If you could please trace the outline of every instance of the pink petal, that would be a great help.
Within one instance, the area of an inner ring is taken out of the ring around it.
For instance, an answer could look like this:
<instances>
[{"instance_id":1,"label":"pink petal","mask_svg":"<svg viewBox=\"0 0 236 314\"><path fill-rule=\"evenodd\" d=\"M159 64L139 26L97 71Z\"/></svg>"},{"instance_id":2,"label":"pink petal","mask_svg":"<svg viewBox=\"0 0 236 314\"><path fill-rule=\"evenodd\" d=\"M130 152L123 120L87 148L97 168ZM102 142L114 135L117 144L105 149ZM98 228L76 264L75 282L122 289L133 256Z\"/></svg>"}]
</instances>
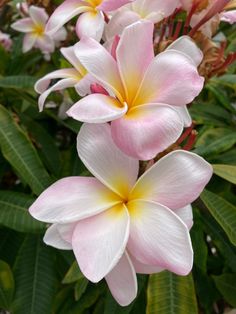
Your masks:
<instances>
[{"instance_id":1,"label":"pink petal","mask_svg":"<svg viewBox=\"0 0 236 314\"><path fill-rule=\"evenodd\" d=\"M90 94L91 92L90 86L97 81L91 74L86 74L85 76L81 78L77 84L76 83L75 88L78 94L83 97L86 95Z\"/></svg>"},{"instance_id":2,"label":"pink petal","mask_svg":"<svg viewBox=\"0 0 236 314\"><path fill-rule=\"evenodd\" d=\"M124 94L123 89L116 62L106 49L100 44L91 38L82 38L79 43L75 47L75 53L78 58L82 64L87 70L91 74L98 80L110 88L111 88L114 93L121 98L121 94Z\"/></svg>"},{"instance_id":3,"label":"pink petal","mask_svg":"<svg viewBox=\"0 0 236 314\"><path fill-rule=\"evenodd\" d=\"M159 22L174 12L174 10L180 6L180 4L179 0L164 0L166 1L160 0L154 0L156 1L150 0L137 0L132 3L133 10L140 14L142 17L151 21L154 23L158 23Z\"/></svg>"},{"instance_id":4,"label":"pink petal","mask_svg":"<svg viewBox=\"0 0 236 314\"><path fill-rule=\"evenodd\" d=\"M12 28L15 30L26 33L31 32L32 32L34 25L31 19L29 18L23 18L25 19L21 19L12 24L11 27Z\"/></svg>"},{"instance_id":5,"label":"pink petal","mask_svg":"<svg viewBox=\"0 0 236 314\"><path fill-rule=\"evenodd\" d=\"M39 48L43 53L50 53L54 52L55 48L55 45L53 39L47 35L42 35L44 36L37 37L35 44L35 47Z\"/></svg>"},{"instance_id":6,"label":"pink petal","mask_svg":"<svg viewBox=\"0 0 236 314\"><path fill-rule=\"evenodd\" d=\"M221 13L220 16L221 21L222 21L232 24L236 23L236 10L232 10L230 11L226 11Z\"/></svg>"},{"instance_id":7,"label":"pink petal","mask_svg":"<svg viewBox=\"0 0 236 314\"><path fill-rule=\"evenodd\" d=\"M51 223L63 223L72 222L77 220L86 218L101 212L120 202L120 198L115 195L114 193L109 190L95 178L83 177L67 177L54 183L41 194L32 205L29 210L31 215L38 220Z\"/></svg>"},{"instance_id":8,"label":"pink petal","mask_svg":"<svg viewBox=\"0 0 236 314\"><path fill-rule=\"evenodd\" d=\"M180 106L182 107L176 106L174 106L174 108L178 113L182 119L184 123L184 127L188 127L191 126L192 122L192 119L190 115L186 106Z\"/></svg>"},{"instance_id":9,"label":"pink petal","mask_svg":"<svg viewBox=\"0 0 236 314\"><path fill-rule=\"evenodd\" d=\"M203 53L202 52L197 46L195 42L188 36L182 36L176 40L170 45L168 46L167 50L176 50L185 54L191 58L196 66L200 66L199 65L202 61L203 57Z\"/></svg>"},{"instance_id":10,"label":"pink petal","mask_svg":"<svg viewBox=\"0 0 236 314\"><path fill-rule=\"evenodd\" d=\"M193 153L180 150L176 150L162 158L141 176L133 189L131 198L134 199L140 198L148 200L152 200L173 209L177 209L188 205L198 197L212 176L212 166L201 157Z\"/></svg>"},{"instance_id":11,"label":"pink petal","mask_svg":"<svg viewBox=\"0 0 236 314\"><path fill-rule=\"evenodd\" d=\"M153 23L146 21L139 21L125 28L121 36L116 52L117 62L121 78L122 78L123 86L125 87L126 99L128 103L132 103L133 100L136 95L145 72L150 63L154 57L153 44L153 30L154 26Z\"/></svg>"},{"instance_id":12,"label":"pink petal","mask_svg":"<svg viewBox=\"0 0 236 314\"><path fill-rule=\"evenodd\" d=\"M57 32L52 35L53 40L55 41L56 45L60 45L58 44L62 41L65 41L67 37L67 32L65 28L63 27L61 27Z\"/></svg>"},{"instance_id":13,"label":"pink petal","mask_svg":"<svg viewBox=\"0 0 236 314\"><path fill-rule=\"evenodd\" d=\"M111 11L116 10L124 5L133 1L135 0L103 0L102 3L96 8L102 11L107 12Z\"/></svg>"},{"instance_id":14,"label":"pink petal","mask_svg":"<svg viewBox=\"0 0 236 314\"><path fill-rule=\"evenodd\" d=\"M204 78L199 75L196 68L192 63L191 59L178 51L168 50L156 56L156 57L150 65L146 73L138 94L133 104L135 105L153 102L165 103L171 105L182 106L190 103L199 94L203 87Z\"/></svg>"},{"instance_id":15,"label":"pink petal","mask_svg":"<svg viewBox=\"0 0 236 314\"><path fill-rule=\"evenodd\" d=\"M77 71L81 74L85 73L86 71L80 62L75 54L75 44L74 46L68 47L64 47L60 49L60 51L65 58L70 62Z\"/></svg>"},{"instance_id":16,"label":"pink petal","mask_svg":"<svg viewBox=\"0 0 236 314\"><path fill-rule=\"evenodd\" d=\"M25 53L32 49L32 48L35 44L36 43L36 39L37 39L35 35L31 33L29 33L25 35L23 41L23 45L22 49L23 53Z\"/></svg>"},{"instance_id":17,"label":"pink petal","mask_svg":"<svg viewBox=\"0 0 236 314\"><path fill-rule=\"evenodd\" d=\"M129 157L119 150L112 140L110 126L107 124L84 124L81 128L77 140L77 148L80 159L81 159L90 172L109 188L123 197L127 197L128 193L136 181L139 169L139 161Z\"/></svg>"},{"instance_id":18,"label":"pink petal","mask_svg":"<svg viewBox=\"0 0 236 314\"><path fill-rule=\"evenodd\" d=\"M163 205L157 203L140 200L132 201L127 204L130 214L130 237L128 243L128 249L134 257L143 263L155 266L159 266L180 275L186 275L191 271L193 260L193 254L190 236L187 228L183 222L173 212Z\"/></svg>"},{"instance_id":19,"label":"pink petal","mask_svg":"<svg viewBox=\"0 0 236 314\"><path fill-rule=\"evenodd\" d=\"M111 121L117 119L121 117L126 113L127 109L127 105L123 107L120 107L120 102L116 98L109 96L101 94L91 94L76 103L67 111L67 115L79 121L91 123L102 123Z\"/></svg>"},{"instance_id":20,"label":"pink petal","mask_svg":"<svg viewBox=\"0 0 236 314\"><path fill-rule=\"evenodd\" d=\"M52 34L54 33L66 23L74 17L79 14L88 10L89 10L89 6L85 5L85 1L75 0L65 0L53 13L50 17L47 23L46 28L46 32Z\"/></svg>"},{"instance_id":21,"label":"pink petal","mask_svg":"<svg viewBox=\"0 0 236 314\"><path fill-rule=\"evenodd\" d=\"M81 14L77 21L76 26L76 32L78 37L81 38L84 36L90 37L98 41L100 41L102 37L104 28L105 21L104 23L104 18L101 12L87 12L82 14Z\"/></svg>"},{"instance_id":22,"label":"pink petal","mask_svg":"<svg viewBox=\"0 0 236 314\"><path fill-rule=\"evenodd\" d=\"M44 8L40 8L33 5L32 4L29 8L29 14L33 21L36 25L45 25L48 19L48 15L45 10Z\"/></svg>"},{"instance_id":23,"label":"pink petal","mask_svg":"<svg viewBox=\"0 0 236 314\"><path fill-rule=\"evenodd\" d=\"M116 265L105 278L112 295L118 303L122 306L127 306L136 298L137 294L137 280L135 271L131 261L127 253L124 253Z\"/></svg>"},{"instance_id":24,"label":"pink petal","mask_svg":"<svg viewBox=\"0 0 236 314\"><path fill-rule=\"evenodd\" d=\"M39 111L42 112L43 108L44 108L44 104L47 98L51 92L65 89L70 87L74 87L77 84L78 80L79 79L73 78L66 78L59 81L55 84L49 88L41 94L38 100Z\"/></svg>"},{"instance_id":25,"label":"pink petal","mask_svg":"<svg viewBox=\"0 0 236 314\"><path fill-rule=\"evenodd\" d=\"M92 282L98 282L110 272L117 263L123 254L126 246L129 234L129 216L126 208L122 205L118 205L100 214L83 220L78 222L73 234L72 241L73 250L80 268L84 275Z\"/></svg>"},{"instance_id":26,"label":"pink petal","mask_svg":"<svg viewBox=\"0 0 236 314\"><path fill-rule=\"evenodd\" d=\"M37 81L34 87L36 92L41 94L42 93L47 89L51 81L51 80L55 79L64 78L72 78L77 76L78 74L78 73L75 69L71 68L66 68L68 69L62 69L54 71L46 75Z\"/></svg>"},{"instance_id":27,"label":"pink petal","mask_svg":"<svg viewBox=\"0 0 236 314\"><path fill-rule=\"evenodd\" d=\"M137 21L140 20L140 16L136 13L132 11L126 11L122 9L121 9L114 14L108 24L106 25L105 30L105 35L107 40L111 39L116 35L120 35L125 27L132 24Z\"/></svg>"},{"instance_id":28,"label":"pink petal","mask_svg":"<svg viewBox=\"0 0 236 314\"><path fill-rule=\"evenodd\" d=\"M174 211L176 215L180 217L181 220L185 223L189 230L190 230L193 224L193 219L192 206L190 205L188 205L182 208L176 209Z\"/></svg>"},{"instance_id":29,"label":"pink petal","mask_svg":"<svg viewBox=\"0 0 236 314\"><path fill-rule=\"evenodd\" d=\"M159 273L160 272L164 270L165 269L159 266L156 266L144 264L139 261L133 256L130 253L130 258L133 265L136 273L147 274Z\"/></svg>"},{"instance_id":30,"label":"pink petal","mask_svg":"<svg viewBox=\"0 0 236 314\"><path fill-rule=\"evenodd\" d=\"M57 227L59 225L55 224L52 224L47 230L44 236L43 240L46 244L54 247L58 249L67 250L72 250L72 245L68 242L63 239L60 234Z\"/></svg>"},{"instance_id":31,"label":"pink petal","mask_svg":"<svg viewBox=\"0 0 236 314\"><path fill-rule=\"evenodd\" d=\"M183 121L177 112L171 106L160 104L146 104L146 105L135 107L129 111L126 115L119 119L112 122L111 127L113 140L120 149L128 155L141 160L149 160L155 157L160 152L166 149L178 139L183 130Z\"/></svg>"}]
</instances>

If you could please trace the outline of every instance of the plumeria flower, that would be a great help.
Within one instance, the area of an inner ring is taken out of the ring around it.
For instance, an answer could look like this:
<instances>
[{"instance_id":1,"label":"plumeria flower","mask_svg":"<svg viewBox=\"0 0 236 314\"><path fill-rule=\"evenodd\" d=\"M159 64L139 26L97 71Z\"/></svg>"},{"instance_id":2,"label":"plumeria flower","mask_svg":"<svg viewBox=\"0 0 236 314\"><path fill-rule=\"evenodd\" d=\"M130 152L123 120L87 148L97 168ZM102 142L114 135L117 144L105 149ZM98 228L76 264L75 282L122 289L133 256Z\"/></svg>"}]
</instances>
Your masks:
<instances>
[{"instance_id":1,"label":"plumeria flower","mask_svg":"<svg viewBox=\"0 0 236 314\"><path fill-rule=\"evenodd\" d=\"M80 14L76 26L76 32L79 38L86 36L94 38L98 41L102 38L105 22L105 14L117 9L134 0L70 0L66 0L57 8L51 16L47 24L46 28L47 32L53 34L62 26L74 17Z\"/></svg>"},{"instance_id":2,"label":"plumeria flower","mask_svg":"<svg viewBox=\"0 0 236 314\"><path fill-rule=\"evenodd\" d=\"M62 249L73 249L76 259L83 274L92 282L97 282L105 278L113 295L121 305L127 305L135 298L137 291L137 284L135 272L150 273L166 269L180 275L187 275L192 268L193 256L192 247L188 229L191 225L191 208L189 204L197 198L209 180L212 174L212 167L202 158L195 154L180 150L172 152L161 159L148 170L138 179L139 162L120 151L113 142L110 124L83 124L77 139L77 149L80 158L94 177L67 177L56 182L44 191L37 199L29 209L31 215L38 220L53 224L48 229L43 240L49 245Z\"/></svg>"},{"instance_id":3,"label":"plumeria flower","mask_svg":"<svg viewBox=\"0 0 236 314\"><path fill-rule=\"evenodd\" d=\"M66 39L67 34L65 28L58 28L58 31L53 36L49 35L45 32L45 26L48 19L48 16L45 9L34 6L30 6L28 10L29 17L21 19L12 24L11 27L15 30L21 32L26 33L23 40L23 53L28 52L33 47L37 48L41 50L43 54L48 55L54 51L56 46L62 41Z\"/></svg>"},{"instance_id":4,"label":"plumeria flower","mask_svg":"<svg viewBox=\"0 0 236 314\"><path fill-rule=\"evenodd\" d=\"M54 71L46 75L37 81L35 85L35 89L37 93L41 94L38 101L39 106L39 110L42 111L44 106L45 101L51 92L56 91L62 90L70 87L74 87L79 95L83 96L90 93L90 85L95 81L82 65L76 56L74 52L74 46L70 46L72 47L62 48L60 50L63 55L73 66L72 68L67 68ZM49 87L51 81L57 79L61 79L53 85Z\"/></svg>"},{"instance_id":5,"label":"plumeria flower","mask_svg":"<svg viewBox=\"0 0 236 314\"><path fill-rule=\"evenodd\" d=\"M125 27L135 22L143 19L151 21L154 23L157 23L173 13L175 9L181 6L180 0L154 0L156 1L150 0L137 0L132 3L128 4L116 11L107 25L105 30L106 39L109 40L116 35L120 35Z\"/></svg>"},{"instance_id":6,"label":"plumeria flower","mask_svg":"<svg viewBox=\"0 0 236 314\"><path fill-rule=\"evenodd\" d=\"M204 79L198 75L196 66L191 58L179 51L170 49L154 57L153 46L153 24L148 21L139 21L125 28L122 34L116 50L116 61L104 47L91 38L83 38L76 46L75 53L87 71L114 92L110 96L97 93L87 96L78 102L68 111L68 115L82 122L95 123L111 122L112 137L119 148L132 157L143 160L151 159L177 140L181 133L184 125L183 119L174 108L184 106L189 103L198 95L202 88ZM197 55L200 50L194 45ZM191 41L191 50L193 45Z\"/></svg>"},{"instance_id":7,"label":"plumeria flower","mask_svg":"<svg viewBox=\"0 0 236 314\"><path fill-rule=\"evenodd\" d=\"M10 51L10 50L12 46L12 41L9 34L5 33L4 33L0 31L0 44L6 51Z\"/></svg>"}]
</instances>

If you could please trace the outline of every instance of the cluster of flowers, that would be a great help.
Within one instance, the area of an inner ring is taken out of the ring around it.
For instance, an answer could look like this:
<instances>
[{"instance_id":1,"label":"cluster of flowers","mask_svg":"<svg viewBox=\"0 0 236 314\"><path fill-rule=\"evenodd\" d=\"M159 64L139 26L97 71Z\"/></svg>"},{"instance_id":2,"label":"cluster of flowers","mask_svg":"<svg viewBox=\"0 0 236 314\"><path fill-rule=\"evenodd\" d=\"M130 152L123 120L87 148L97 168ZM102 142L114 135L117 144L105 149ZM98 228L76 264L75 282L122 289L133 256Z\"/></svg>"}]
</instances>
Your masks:
<instances>
[{"instance_id":1,"label":"cluster of flowers","mask_svg":"<svg viewBox=\"0 0 236 314\"><path fill-rule=\"evenodd\" d=\"M29 50L33 45L51 54L56 42L65 35L64 24L77 15L76 33L80 39L74 46L61 48L61 53L72 64L71 68L60 69L46 75L37 82L35 88L39 95L39 110L43 110L45 100L51 92L73 87L82 98L67 111L68 116L84 123L77 137L77 148L79 157L94 177L67 177L56 182L42 193L28 210L37 219L51 224L44 237L45 243L60 249L73 250L81 271L90 281L95 282L105 279L114 298L123 306L133 301L137 294L137 284L136 273L151 274L165 269L180 275L186 275L192 270L193 254L189 232L193 222L191 203L198 197L212 176L212 167L201 156L179 149L168 153L162 153L179 139L185 127L189 127L192 123L187 107L202 90L205 79L197 72L204 55L190 37L201 31L207 37L211 37L216 24L222 20L233 23L235 19L235 1L222 0L67 0L54 11L49 20L45 10L32 6L28 10L29 17L15 22L13 28L27 33L24 39L24 51ZM185 24L173 23L175 15L187 11ZM147 166L140 175L140 163ZM161 152L165 157L159 158ZM56 83L49 85L56 79Z\"/></svg>"}]
</instances>

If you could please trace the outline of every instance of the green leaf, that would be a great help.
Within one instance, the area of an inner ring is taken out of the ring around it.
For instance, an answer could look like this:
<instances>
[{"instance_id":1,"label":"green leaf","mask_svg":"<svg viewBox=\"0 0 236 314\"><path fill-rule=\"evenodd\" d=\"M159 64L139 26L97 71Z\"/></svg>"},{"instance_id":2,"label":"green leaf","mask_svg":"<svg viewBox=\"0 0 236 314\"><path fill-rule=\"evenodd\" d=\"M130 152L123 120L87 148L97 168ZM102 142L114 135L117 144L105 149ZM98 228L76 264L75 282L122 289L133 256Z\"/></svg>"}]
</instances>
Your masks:
<instances>
[{"instance_id":1,"label":"green leaf","mask_svg":"<svg viewBox=\"0 0 236 314\"><path fill-rule=\"evenodd\" d=\"M78 265L77 261L74 261L74 262L71 267L70 267L68 271L63 279L62 283L67 284L75 282L78 280L82 279L84 277Z\"/></svg>"},{"instance_id":2,"label":"green leaf","mask_svg":"<svg viewBox=\"0 0 236 314\"><path fill-rule=\"evenodd\" d=\"M8 264L5 262L1 260L0 261L0 308L7 310L9 310L13 298L14 290L14 280L12 272Z\"/></svg>"},{"instance_id":3,"label":"green leaf","mask_svg":"<svg viewBox=\"0 0 236 314\"><path fill-rule=\"evenodd\" d=\"M23 89L33 89L33 87L36 81L36 78L31 76L23 75L16 75L14 76L9 76L1 78L0 79L0 88L6 88Z\"/></svg>"},{"instance_id":4,"label":"green leaf","mask_svg":"<svg viewBox=\"0 0 236 314\"><path fill-rule=\"evenodd\" d=\"M221 226L224 230L233 244L236 245L236 207L234 206L223 198L212 192L205 190L204 190L200 196L205 205L213 216Z\"/></svg>"},{"instance_id":5,"label":"green leaf","mask_svg":"<svg viewBox=\"0 0 236 314\"><path fill-rule=\"evenodd\" d=\"M0 191L0 224L17 231L22 232L36 232L45 231L45 224L36 220L29 214L28 209L34 200L31 196L24 194L16 192L4 191Z\"/></svg>"},{"instance_id":6,"label":"green leaf","mask_svg":"<svg viewBox=\"0 0 236 314\"><path fill-rule=\"evenodd\" d=\"M217 164L213 164L213 169L215 174L234 184L236 184L236 166L230 165Z\"/></svg>"},{"instance_id":7,"label":"green leaf","mask_svg":"<svg viewBox=\"0 0 236 314\"><path fill-rule=\"evenodd\" d=\"M195 293L193 281L191 274L187 276L178 276L174 274L167 271L162 272L157 274L150 275L149 280L147 294L147 314L179 314L187 313L196 314L198 313Z\"/></svg>"},{"instance_id":8,"label":"green leaf","mask_svg":"<svg viewBox=\"0 0 236 314\"><path fill-rule=\"evenodd\" d=\"M236 307L236 288L235 284L236 280L236 274L223 274L220 276L213 276L217 289L220 291L224 298L231 306Z\"/></svg>"},{"instance_id":9,"label":"green leaf","mask_svg":"<svg viewBox=\"0 0 236 314\"><path fill-rule=\"evenodd\" d=\"M12 165L23 180L28 183L32 190L36 194L40 194L44 189L50 185L51 179L48 174L39 158L37 153L34 147L27 136L22 130L16 123L8 111L4 107L0 105L0 145L3 154L6 160Z\"/></svg>"},{"instance_id":10,"label":"green leaf","mask_svg":"<svg viewBox=\"0 0 236 314\"><path fill-rule=\"evenodd\" d=\"M88 285L89 281L84 277L80 279L79 279L76 284L75 287L75 300L78 301L81 297L85 291Z\"/></svg>"},{"instance_id":11,"label":"green leaf","mask_svg":"<svg viewBox=\"0 0 236 314\"><path fill-rule=\"evenodd\" d=\"M44 245L39 237L35 237L30 235L24 241L18 254L14 267L14 271L16 287L16 291L14 301L12 307L12 314L51 314L52 304L54 296L55 283L54 261L52 257L52 252L51 248Z\"/></svg>"},{"instance_id":12,"label":"green leaf","mask_svg":"<svg viewBox=\"0 0 236 314\"><path fill-rule=\"evenodd\" d=\"M232 133L226 135L216 140L211 142L212 143L207 146L203 145L196 148L193 152L202 156L207 156L221 153L222 152L226 151L232 147L236 142L236 132L232 132Z\"/></svg>"}]
</instances>

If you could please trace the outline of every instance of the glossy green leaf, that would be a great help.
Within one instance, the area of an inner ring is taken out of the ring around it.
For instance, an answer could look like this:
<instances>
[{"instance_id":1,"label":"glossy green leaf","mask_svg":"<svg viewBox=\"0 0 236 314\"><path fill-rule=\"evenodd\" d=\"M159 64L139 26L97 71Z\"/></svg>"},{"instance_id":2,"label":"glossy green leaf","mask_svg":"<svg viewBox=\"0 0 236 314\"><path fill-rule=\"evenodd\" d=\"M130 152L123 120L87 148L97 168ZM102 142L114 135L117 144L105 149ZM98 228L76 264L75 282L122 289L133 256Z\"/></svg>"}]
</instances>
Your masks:
<instances>
[{"instance_id":1,"label":"glossy green leaf","mask_svg":"<svg viewBox=\"0 0 236 314\"><path fill-rule=\"evenodd\" d=\"M233 244L236 245L236 207L232 204L227 201L223 198L212 192L206 190L205 189L201 195L201 198L204 203L210 212L224 230Z\"/></svg>"},{"instance_id":2,"label":"glossy green leaf","mask_svg":"<svg viewBox=\"0 0 236 314\"><path fill-rule=\"evenodd\" d=\"M32 190L35 194L40 194L44 189L50 185L51 179L44 167L34 147L27 136L14 120L8 111L4 107L0 105L0 145L2 152L4 156L13 167L24 181L29 184Z\"/></svg>"},{"instance_id":3,"label":"glossy green leaf","mask_svg":"<svg viewBox=\"0 0 236 314\"><path fill-rule=\"evenodd\" d=\"M1 78L0 79L0 88L6 88L23 89L33 89L33 87L36 81L36 78L30 76L24 75L17 75L15 76L9 76Z\"/></svg>"},{"instance_id":4,"label":"glossy green leaf","mask_svg":"<svg viewBox=\"0 0 236 314\"><path fill-rule=\"evenodd\" d=\"M0 191L0 225L3 225L11 229L22 232L36 232L45 231L45 224L36 220L29 214L28 209L34 200L31 196L24 194L16 192L4 191Z\"/></svg>"},{"instance_id":5,"label":"glossy green leaf","mask_svg":"<svg viewBox=\"0 0 236 314\"><path fill-rule=\"evenodd\" d=\"M18 254L14 268L14 272L16 287L16 291L12 308L12 314L52 314L52 304L54 296L56 279L55 278L55 274L54 261L51 248L46 246L38 236L36 237L31 235L26 238L21 247Z\"/></svg>"},{"instance_id":6,"label":"glossy green leaf","mask_svg":"<svg viewBox=\"0 0 236 314\"><path fill-rule=\"evenodd\" d=\"M228 274L223 274L219 276L213 276L213 278L215 282L217 288L221 293L225 299L232 307L236 307L236 284L235 286L236 280L236 274L230 274L226 273Z\"/></svg>"},{"instance_id":7,"label":"glossy green leaf","mask_svg":"<svg viewBox=\"0 0 236 314\"><path fill-rule=\"evenodd\" d=\"M14 280L12 272L8 264L5 262L1 260L0 261L0 308L7 310L9 310L11 303L13 299L14 289Z\"/></svg>"},{"instance_id":8,"label":"glossy green leaf","mask_svg":"<svg viewBox=\"0 0 236 314\"><path fill-rule=\"evenodd\" d=\"M236 184L236 166L230 165L218 164L214 164L213 167L214 173L219 176L230 182L234 184Z\"/></svg>"},{"instance_id":9,"label":"glossy green leaf","mask_svg":"<svg viewBox=\"0 0 236 314\"><path fill-rule=\"evenodd\" d=\"M187 276L178 276L174 274L167 271L162 272L157 274L150 275L149 280L147 294L147 314L179 314L187 313L196 314L198 313L195 293L193 281L191 274Z\"/></svg>"}]
</instances>

